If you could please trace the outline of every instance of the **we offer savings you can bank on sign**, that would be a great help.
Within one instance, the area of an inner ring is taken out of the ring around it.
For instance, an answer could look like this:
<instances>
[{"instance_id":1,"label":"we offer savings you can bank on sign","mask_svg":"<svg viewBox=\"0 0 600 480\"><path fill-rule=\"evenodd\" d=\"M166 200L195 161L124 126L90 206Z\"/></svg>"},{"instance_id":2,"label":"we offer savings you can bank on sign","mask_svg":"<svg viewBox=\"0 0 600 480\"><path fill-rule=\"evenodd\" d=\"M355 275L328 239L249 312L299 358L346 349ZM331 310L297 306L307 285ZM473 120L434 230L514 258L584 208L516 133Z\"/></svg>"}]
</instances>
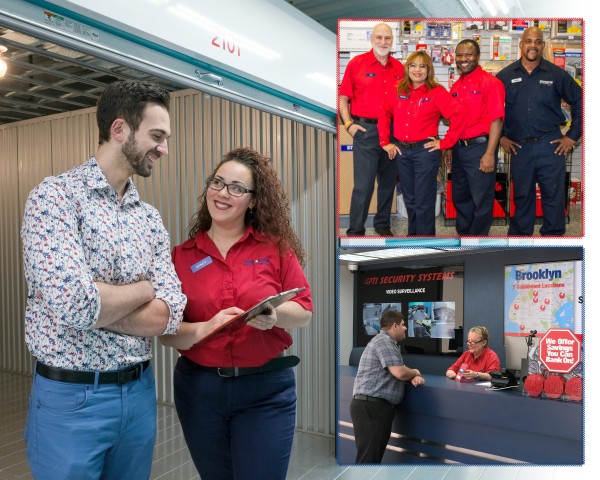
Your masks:
<instances>
[{"instance_id":1,"label":"we offer savings you can bank on sign","mask_svg":"<svg viewBox=\"0 0 600 480\"><path fill-rule=\"evenodd\" d=\"M570 329L553 328L548 330L546 334L540 339L539 346L539 359L546 367L551 372L569 374L581 362L581 342L573 333Z\"/></svg>"}]
</instances>

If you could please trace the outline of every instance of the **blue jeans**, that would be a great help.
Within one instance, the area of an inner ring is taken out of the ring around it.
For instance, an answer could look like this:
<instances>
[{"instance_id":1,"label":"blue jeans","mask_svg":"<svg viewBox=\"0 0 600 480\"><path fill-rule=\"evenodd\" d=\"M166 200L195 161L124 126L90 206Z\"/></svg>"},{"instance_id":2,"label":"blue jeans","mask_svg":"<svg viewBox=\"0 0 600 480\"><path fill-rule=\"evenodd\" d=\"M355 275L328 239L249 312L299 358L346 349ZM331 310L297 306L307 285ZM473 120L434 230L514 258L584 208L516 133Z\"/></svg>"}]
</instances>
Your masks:
<instances>
[{"instance_id":1,"label":"blue jeans","mask_svg":"<svg viewBox=\"0 0 600 480\"><path fill-rule=\"evenodd\" d=\"M212 372L200 370L188 358L180 357L176 365L174 377L175 403L188 448L202 480L285 480L294 436L296 399L294 371L290 368L234 378L224 378Z\"/></svg>"},{"instance_id":2,"label":"blue jeans","mask_svg":"<svg viewBox=\"0 0 600 480\"><path fill-rule=\"evenodd\" d=\"M540 187L543 215L543 223L540 229L541 235L563 235L566 230L566 214L565 185L566 173L565 156L554 154L557 144L549 144L550 141L561 137L560 131L553 135L549 135L536 143L522 142L517 154L511 156L511 171L515 208L515 215L511 218L508 235L533 235L536 213L536 181Z\"/></svg>"},{"instance_id":3,"label":"blue jeans","mask_svg":"<svg viewBox=\"0 0 600 480\"><path fill-rule=\"evenodd\" d=\"M377 194L377 211L373 221L373 226L377 228L391 227L391 211L396 185L396 169L395 162L389 160L388 155L379 144L379 137L377 124L361 124L367 132L356 131L353 143L353 174L354 184L351 198L348 235L365 235L365 224L374 190L376 178L378 183Z\"/></svg>"},{"instance_id":4,"label":"blue jeans","mask_svg":"<svg viewBox=\"0 0 600 480\"><path fill-rule=\"evenodd\" d=\"M57 382L35 374L30 397L25 436L27 444L27 456L33 477L37 480L62 480L122 479L147 480L150 475L153 451L156 437L156 422L157 410L154 375L151 367L147 368L140 379L121 386L114 384L78 384Z\"/></svg>"}]
</instances>

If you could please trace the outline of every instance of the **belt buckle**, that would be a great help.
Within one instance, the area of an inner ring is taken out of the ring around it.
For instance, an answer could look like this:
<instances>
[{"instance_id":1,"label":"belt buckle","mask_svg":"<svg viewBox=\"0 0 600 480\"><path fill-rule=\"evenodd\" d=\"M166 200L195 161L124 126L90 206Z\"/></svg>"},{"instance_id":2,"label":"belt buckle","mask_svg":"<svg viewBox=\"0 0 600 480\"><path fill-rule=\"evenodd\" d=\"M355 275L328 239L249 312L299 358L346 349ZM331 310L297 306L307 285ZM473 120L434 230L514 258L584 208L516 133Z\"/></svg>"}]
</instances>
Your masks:
<instances>
[{"instance_id":1,"label":"belt buckle","mask_svg":"<svg viewBox=\"0 0 600 480\"><path fill-rule=\"evenodd\" d=\"M221 377L226 378L237 377L238 375L238 367L233 367L233 375L224 373L227 370L231 370L231 367L217 367L217 374Z\"/></svg>"}]
</instances>

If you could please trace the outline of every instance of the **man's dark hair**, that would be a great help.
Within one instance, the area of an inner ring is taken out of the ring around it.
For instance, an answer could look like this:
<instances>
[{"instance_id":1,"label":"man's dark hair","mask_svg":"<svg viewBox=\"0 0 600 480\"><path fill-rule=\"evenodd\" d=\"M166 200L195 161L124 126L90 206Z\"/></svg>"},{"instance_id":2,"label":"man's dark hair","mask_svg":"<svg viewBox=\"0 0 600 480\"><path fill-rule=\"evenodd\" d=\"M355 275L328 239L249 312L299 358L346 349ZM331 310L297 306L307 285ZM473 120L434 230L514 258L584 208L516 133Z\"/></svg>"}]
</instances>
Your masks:
<instances>
[{"instance_id":1,"label":"man's dark hair","mask_svg":"<svg viewBox=\"0 0 600 480\"><path fill-rule=\"evenodd\" d=\"M137 131L141 123L144 110L148 103L155 103L169 109L169 93L157 84L147 81L128 80L115 82L106 87L98 100L96 116L99 130L99 144L109 141L111 124L118 118L125 120L133 132Z\"/></svg>"},{"instance_id":2,"label":"man's dark hair","mask_svg":"<svg viewBox=\"0 0 600 480\"><path fill-rule=\"evenodd\" d=\"M381 329L386 329L390 328L393 324L398 323L396 324L401 324L404 319L402 313L395 310L389 310L382 314L380 321L380 325Z\"/></svg>"},{"instance_id":3,"label":"man's dark hair","mask_svg":"<svg viewBox=\"0 0 600 480\"><path fill-rule=\"evenodd\" d=\"M464 39L459 42L456 47L455 52L461 44L462 45L471 44L474 48L478 57L480 54L480 46L478 42L474 40L470 39Z\"/></svg>"}]
</instances>

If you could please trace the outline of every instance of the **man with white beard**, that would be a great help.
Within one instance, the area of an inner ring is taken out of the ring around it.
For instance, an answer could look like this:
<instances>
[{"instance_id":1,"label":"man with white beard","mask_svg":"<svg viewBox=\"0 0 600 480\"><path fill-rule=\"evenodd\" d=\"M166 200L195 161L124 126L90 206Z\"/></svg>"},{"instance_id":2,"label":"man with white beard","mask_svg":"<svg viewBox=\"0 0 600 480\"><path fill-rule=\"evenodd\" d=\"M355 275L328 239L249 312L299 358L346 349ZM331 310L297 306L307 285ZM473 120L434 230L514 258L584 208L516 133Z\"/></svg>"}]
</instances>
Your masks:
<instances>
[{"instance_id":1,"label":"man with white beard","mask_svg":"<svg viewBox=\"0 0 600 480\"><path fill-rule=\"evenodd\" d=\"M376 179L378 183L377 196L377 211L373 221L375 233L382 236L393 236L390 221L391 209L397 181L396 164L379 145L377 121L383 100L387 95L395 95L397 85L404 75L404 66L390 54L394 36L391 27L383 22L373 28L371 39L372 49L368 52L354 57L347 65L339 91L339 113L345 128L353 138L353 168L354 184L351 198L349 227L347 231L347 236L364 236L366 231L365 225Z\"/></svg>"}]
</instances>

